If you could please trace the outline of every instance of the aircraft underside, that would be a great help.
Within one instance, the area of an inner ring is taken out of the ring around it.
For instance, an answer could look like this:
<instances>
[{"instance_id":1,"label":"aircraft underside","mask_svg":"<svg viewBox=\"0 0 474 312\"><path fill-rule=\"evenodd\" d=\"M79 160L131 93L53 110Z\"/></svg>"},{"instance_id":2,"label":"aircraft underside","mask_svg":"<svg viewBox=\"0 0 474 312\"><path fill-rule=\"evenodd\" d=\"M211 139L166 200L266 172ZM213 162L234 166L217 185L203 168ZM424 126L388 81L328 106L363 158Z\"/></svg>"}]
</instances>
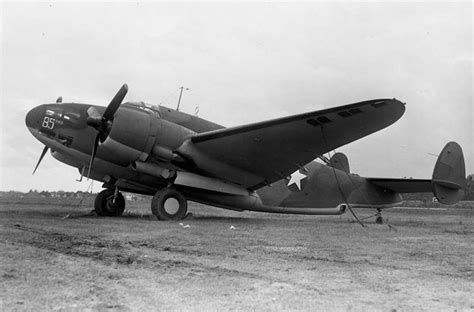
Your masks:
<instances>
[{"instance_id":1,"label":"aircraft underside","mask_svg":"<svg viewBox=\"0 0 474 312\"><path fill-rule=\"evenodd\" d=\"M347 209L349 205L354 208L389 208L401 202L398 194L391 194L390 202L369 204L359 197L359 202L344 202L344 197L339 194L329 194L337 191L337 187L334 183L332 190L328 190L312 200L308 198L308 193L290 191L287 187L287 180L283 179L268 187L263 188L260 192L218 192L215 187L203 188L173 183L170 187L170 182L165 179L137 172L135 168L124 168L97 158L90 172L87 167L77 160L81 158L85 160L87 156L75 153L67 155L53 150L52 155L60 161L77 168L81 174L88 172L91 179L101 182L106 189L96 202L96 209L100 214L116 216L122 213L125 203L122 199L121 191L153 196L152 205L152 211L161 219L178 219L184 217L179 208L183 201L187 200L235 211L251 211L273 213L319 215L336 215L343 214ZM168 213L158 216L158 208L153 206L162 205L163 209L167 209L166 199L160 202L159 197L172 195L169 203L171 207ZM322 169L327 166L314 163L315 170ZM107 197L113 201L113 197L118 204L107 202ZM118 211L113 209L114 205L118 205ZM275 200L283 194L286 197ZM110 174L114 172L118 174L114 177ZM115 189L121 190L116 194ZM287 192L281 191L287 188ZM197 177L203 179L207 177ZM176 216L171 212L176 212Z\"/></svg>"}]
</instances>

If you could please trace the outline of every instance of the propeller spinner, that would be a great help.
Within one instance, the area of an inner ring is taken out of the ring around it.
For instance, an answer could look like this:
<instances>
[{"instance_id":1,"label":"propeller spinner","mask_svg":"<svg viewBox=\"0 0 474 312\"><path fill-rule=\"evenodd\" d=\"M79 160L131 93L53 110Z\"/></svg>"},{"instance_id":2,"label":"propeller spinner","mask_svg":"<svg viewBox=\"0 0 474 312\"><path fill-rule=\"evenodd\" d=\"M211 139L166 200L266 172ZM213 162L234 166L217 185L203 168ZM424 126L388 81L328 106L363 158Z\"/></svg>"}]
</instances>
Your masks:
<instances>
[{"instance_id":1,"label":"propeller spinner","mask_svg":"<svg viewBox=\"0 0 474 312\"><path fill-rule=\"evenodd\" d=\"M99 142L104 142L110 132L113 122L114 116L121 104L128 91L128 87L127 84L124 84L117 93L106 108L102 116L95 107L90 107L87 111L88 116L87 119L87 124L92 127L96 129L98 133L95 138L90 161L88 173L88 177L90 176L90 172L93 162L95 158Z\"/></svg>"}]
</instances>

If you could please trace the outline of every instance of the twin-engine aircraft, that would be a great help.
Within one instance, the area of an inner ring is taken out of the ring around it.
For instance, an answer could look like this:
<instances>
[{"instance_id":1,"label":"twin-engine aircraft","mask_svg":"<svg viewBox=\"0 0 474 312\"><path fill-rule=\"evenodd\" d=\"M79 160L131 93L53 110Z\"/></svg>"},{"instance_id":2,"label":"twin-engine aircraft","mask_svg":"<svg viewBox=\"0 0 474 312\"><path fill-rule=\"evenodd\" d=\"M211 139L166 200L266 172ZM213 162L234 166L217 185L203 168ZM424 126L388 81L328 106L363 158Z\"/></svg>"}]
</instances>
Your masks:
<instances>
[{"instance_id":1,"label":"twin-engine aircraft","mask_svg":"<svg viewBox=\"0 0 474 312\"><path fill-rule=\"evenodd\" d=\"M405 110L405 104L395 99L378 99L230 128L163 106L154 106L141 102L122 102L128 90L124 84L107 107L73 103L62 103L61 96L54 104L43 104L32 109L26 116L26 124L32 135L45 145L35 171L49 148L53 157L62 162L79 169L81 175L102 182L105 189L98 194L95 200L95 212L101 216L121 216L125 207L125 201L121 191L152 195L151 211L160 220L178 220L186 216L188 200L232 210L315 215L338 215L353 207L373 208L378 210L377 221L382 221L380 209L396 206L402 202L401 192L433 192L441 203L452 204L462 199L465 182L465 171L463 154L459 144L452 142L448 143L439 156L431 180L363 178L350 173L347 158L339 152L330 159L324 158L324 154L389 126L401 117ZM315 162L317 158L325 159L326 164Z\"/></svg>"}]
</instances>

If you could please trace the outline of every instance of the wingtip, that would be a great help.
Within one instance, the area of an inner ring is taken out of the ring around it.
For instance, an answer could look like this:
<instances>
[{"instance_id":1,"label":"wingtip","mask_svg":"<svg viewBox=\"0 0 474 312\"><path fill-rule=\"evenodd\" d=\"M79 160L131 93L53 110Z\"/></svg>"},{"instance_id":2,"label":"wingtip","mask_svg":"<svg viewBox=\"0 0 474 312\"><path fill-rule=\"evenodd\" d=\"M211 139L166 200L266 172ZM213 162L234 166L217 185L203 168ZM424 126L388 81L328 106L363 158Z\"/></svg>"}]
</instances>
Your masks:
<instances>
[{"instance_id":1,"label":"wingtip","mask_svg":"<svg viewBox=\"0 0 474 312\"><path fill-rule=\"evenodd\" d=\"M400 114L399 118L405 113L406 109L406 103L399 100L395 98L391 99L390 101L396 105L400 108Z\"/></svg>"},{"instance_id":2,"label":"wingtip","mask_svg":"<svg viewBox=\"0 0 474 312\"><path fill-rule=\"evenodd\" d=\"M390 99L390 101L400 104L404 106L406 105L406 103L394 97L395 98Z\"/></svg>"}]
</instances>

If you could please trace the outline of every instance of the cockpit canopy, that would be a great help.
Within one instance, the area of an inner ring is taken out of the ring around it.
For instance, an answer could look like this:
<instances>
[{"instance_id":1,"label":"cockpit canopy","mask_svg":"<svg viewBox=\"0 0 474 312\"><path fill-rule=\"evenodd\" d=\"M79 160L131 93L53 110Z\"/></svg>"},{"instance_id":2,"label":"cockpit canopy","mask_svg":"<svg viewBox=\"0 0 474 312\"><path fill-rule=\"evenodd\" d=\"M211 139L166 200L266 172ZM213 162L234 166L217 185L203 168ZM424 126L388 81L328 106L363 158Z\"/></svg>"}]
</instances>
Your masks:
<instances>
[{"instance_id":1,"label":"cockpit canopy","mask_svg":"<svg viewBox=\"0 0 474 312\"><path fill-rule=\"evenodd\" d=\"M157 115L157 117L161 117L160 114L160 110L159 106L146 103L142 101L137 101L135 102L126 102L122 104L122 105L140 109L145 111L149 113Z\"/></svg>"}]
</instances>

